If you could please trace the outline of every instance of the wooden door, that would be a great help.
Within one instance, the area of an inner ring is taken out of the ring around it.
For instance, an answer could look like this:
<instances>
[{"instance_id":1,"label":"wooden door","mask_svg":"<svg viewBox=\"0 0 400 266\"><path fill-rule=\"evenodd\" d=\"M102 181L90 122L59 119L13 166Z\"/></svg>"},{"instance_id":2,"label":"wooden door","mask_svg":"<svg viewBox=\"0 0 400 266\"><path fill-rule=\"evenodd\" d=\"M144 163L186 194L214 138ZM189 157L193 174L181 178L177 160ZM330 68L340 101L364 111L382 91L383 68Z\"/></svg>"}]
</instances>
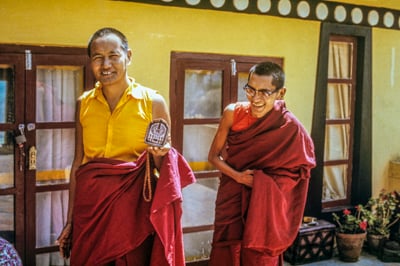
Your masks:
<instances>
[{"instance_id":1,"label":"wooden door","mask_svg":"<svg viewBox=\"0 0 400 266\"><path fill-rule=\"evenodd\" d=\"M0 212L6 213L1 224L8 225L0 229L0 233L8 240L14 244L25 265L67 265L68 262L59 257L58 250L55 241L61 231L66 220L68 199L69 171L74 156L75 112L75 106L76 100L85 88L92 88L93 80L88 65L88 59L85 49L77 48L63 48L27 47L22 51L20 47L16 47L14 52L11 47L6 47L10 52L0 54L0 70L5 78L0 79L0 97L6 97L6 104L0 105L0 128L0 140L4 147L4 152L0 153L0 177L0 200ZM14 141L15 137L23 134L26 142L20 145Z\"/></svg>"}]
</instances>

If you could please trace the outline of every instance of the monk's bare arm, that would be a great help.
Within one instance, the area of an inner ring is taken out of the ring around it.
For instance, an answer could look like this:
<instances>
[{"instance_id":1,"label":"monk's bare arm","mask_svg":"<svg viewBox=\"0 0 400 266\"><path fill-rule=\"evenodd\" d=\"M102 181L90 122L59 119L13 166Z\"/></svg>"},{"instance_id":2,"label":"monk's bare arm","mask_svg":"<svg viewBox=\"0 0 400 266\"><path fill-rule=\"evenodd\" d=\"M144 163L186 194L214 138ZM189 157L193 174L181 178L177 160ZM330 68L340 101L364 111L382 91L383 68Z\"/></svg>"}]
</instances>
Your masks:
<instances>
[{"instance_id":1,"label":"monk's bare arm","mask_svg":"<svg viewBox=\"0 0 400 266\"><path fill-rule=\"evenodd\" d=\"M225 109L220 123L213 141L210 148L209 152L208 157L209 162L213 164L216 168L226 175L229 176L237 182L251 187L253 182L253 170L247 170L240 172L234 169L227 164L222 157L222 152L225 147L228 134L233 123L233 118L234 104L229 104Z\"/></svg>"},{"instance_id":2,"label":"monk's bare arm","mask_svg":"<svg viewBox=\"0 0 400 266\"><path fill-rule=\"evenodd\" d=\"M73 206L75 196L76 182L76 171L82 163L83 157L83 142L82 127L80 123L80 100L78 100L76 105L75 120L76 126L75 131L75 151L74 158L72 164L70 173L69 196L68 208L67 221L65 226L63 230L57 240L61 256L65 258L69 258L69 251L71 246L72 230Z\"/></svg>"},{"instance_id":3,"label":"monk's bare arm","mask_svg":"<svg viewBox=\"0 0 400 266\"><path fill-rule=\"evenodd\" d=\"M153 97L152 102L152 112L153 120L155 120L162 119L166 121L168 125L170 131L171 124L170 120L170 116L167 105L164 99L161 95L157 94L156 93ZM147 150L153 155L153 157L156 168L160 169L161 164L163 156L168 153L171 147L171 141L170 132L168 132L168 135L167 142L164 146L160 148L151 146L149 146Z\"/></svg>"}]
</instances>

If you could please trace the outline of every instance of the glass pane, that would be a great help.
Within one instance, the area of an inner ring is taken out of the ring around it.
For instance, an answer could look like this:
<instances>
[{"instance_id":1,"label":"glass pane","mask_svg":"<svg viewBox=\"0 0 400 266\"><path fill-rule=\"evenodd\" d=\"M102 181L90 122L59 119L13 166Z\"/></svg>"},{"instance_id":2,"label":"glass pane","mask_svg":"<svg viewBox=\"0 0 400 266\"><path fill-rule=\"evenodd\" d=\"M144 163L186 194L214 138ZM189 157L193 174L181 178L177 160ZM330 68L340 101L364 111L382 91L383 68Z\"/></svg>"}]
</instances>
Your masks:
<instances>
[{"instance_id":1,"label":"glass pane","mask_svg":"<svg viewBox=\"0 0 400 266\"><path fill-rule=\"evenodd\" d=\"M67 219L68 199L68 190L64 190L62 191L57 191L37 193L36 196L36 247L40 247L53 246L65 223Z\"/></svg>"},{"instance_id":2,"label":"glass pane","mask_svg":"<svg viewBox=\"0 0 400 266\"><path fill-rule=\"evenodd\" d=\"M56 184L69 182L69 172L73 159L75 138L74 140L75 129L42 129L36 131L37 157L36 164L37 168L36 173L36 179L37 185Z\"/></svg>"},{"instance_id":3,"label":"glass pane","mask_svg":"<svg viewBox=\"0 0 400 266\"><path fill-rule=\"evenodd\" d=\"M327 125L325 133L325 150L324 161L335 160L347 160L349 157L349 148L350 150L349 144L350 126L347 124L343 124L341 125Z\"/></svg>"},{"instance_id":4,"label":"glass pane","mask_svg":"<svg viewBox=\"0 0 400 266\"><path fill-rule=\"evenodd\" d=\"M191 167L194 171L211 170L215 168L208 162L208 154L210 146L216 132L218 125L214 124L206 124L204 125L184 125L183 150L183 155L186 159Z\"/></svg>"},{"instance_id":5,"label":"glass pane","mask_svg":"<svg viewBox=\"0 0 400 266\"><path fill-rule=\"evenodd\" d=\"M347 185L347 165L337 165L335 166L325 166L324 169L323 183L322 198L322 202L332 201L335 200L346 199Z\"/></svg>"},{"instance_id":6,"label":"glass pane","mask_svg":"<svg viewBox=\"0 0 400 266\"><path fill-rule=\"evenodd\" d=\"M239 72L238 75L238 101L248 101L245 91L244 92L243 87L247 84L248 80L248 72Z\"/></svg>"},{"instance_id":7,"label":"glass pane","mask_svg":"<svg viewBox=\"0 0 400 266\"><path fill-rule=\"evenodd\" d=\"M15 119L15 101L14 96L13 75L13 67L6 65L0 65L0 123L13 123Z\"/></svg>"},{"instance_id":8,"label":"glass pane","mask_svg":"<svg viewBox=\"0 0 400 266\"><path fill-rule=\"evenodd\" d=\"M329 48L329 58L330 58L328 66L328 78L333 79L341 79L339 78L348 79L353 77L351 75L352 71L352 65L353 47L353 43L348 42L344 42L330 41Z\"/></svg>"},{"instance_id":9,"label":"glass pane","mask_svg":"<svg viewBox=\"0 0 400 266\"><path fill-rule=\"evenodd\" d=\"M38 66L37 71L36 96L36 118L38 122L51 122L74 121L75 106L76 100L83 90L83 67L79 66Z\"/></svg>"},{"instance_id":10,"label":"glass pane","mask_svg":"<svg viewBox=\"0 0 400 266\"><path fill-rule=\"evenodd\" d=\"M211 247L213 231L204 231L200 232L184 234L183 239L184 245L184 249L186 262L192 262L209 258L211 250Z\"/></svg>"},{"instance_id":11,"label":"glass pane","mask_svg":"<svg viewBox=\"0 0 400 266\"><path fill-rule=\"evenodd\" d=\"M52 253L48 253L40 254L36 255L36 265L45 266L65 266L70 265L69 260L70 259L66 260L61 258L58 252L54 252Z\"/></svg>"},{"instance_id":12,"label":"glass pane","mask_svg":"<svg viewBox=\"0 0 400 266\"><path fill-rule=\"evenodd\" d=\"M12 195L7 195L5 196L0 196L0 237L1 237L14 244L15 243L14 212L14 196Z\"/></svg>"},{"instance_id":13,"label":"glass pane","mask_svg":"<svg viewBox=\"0 0 400 266\"><path fill-rule=\"evenodd\" d=\"M219 183L219 178L202 178L197 180L197 182L183 189L183 210L182 223L183 227L188 227L204 225L210 225L214 223L214 213L216 196Z\"/></svg>"},{"instance_id":14,"label":"glass pane","mask_svg":"<svg viewBox=\"0 0 400 266\"><path fill-rule=\"evenodd\" d=\"M222 80L222 71L202 70L193 70L189 69L185 71L184 105L184 118L219 118L221 114Z\"/></svg>"},{"instance_id":15,"label":"glass pane","mask_svg":"<svg viewBox=\"0 0 400 266\"><path fill-rule=\"evenodd\" d=\"M0 189L14 187L15 183L14 182L14 148L13 133L9 131L0 131Z\"/></svg>"},{"instance_id":16,"label":"glass pane","mask_svg":"<svg viewBox=\"0 0 400 266\"><path fill-rule=\"evenodd\" d=\"M351 85L347 84L328 84L327 97L327 119L349 119L351 114Z\"/></svg>"}]
</instances>

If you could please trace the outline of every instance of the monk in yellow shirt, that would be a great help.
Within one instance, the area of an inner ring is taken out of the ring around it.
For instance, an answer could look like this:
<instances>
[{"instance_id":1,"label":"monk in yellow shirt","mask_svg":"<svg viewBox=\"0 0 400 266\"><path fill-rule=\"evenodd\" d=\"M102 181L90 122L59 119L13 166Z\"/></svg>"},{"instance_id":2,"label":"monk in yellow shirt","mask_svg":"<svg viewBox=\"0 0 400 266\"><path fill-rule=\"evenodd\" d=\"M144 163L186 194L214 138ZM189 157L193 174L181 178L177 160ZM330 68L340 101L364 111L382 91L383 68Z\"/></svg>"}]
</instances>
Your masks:
<instances>
[{"instance_id":1,"label":"monk in yellow shirt","mask_svg":"<svg viewBox=\"0 0 400 266\"><path fill-rule=\"evenodd\" d=\"M95 88L86 92L78 99L76 113L76 132L75 155L71 170L68 217L64 228L58 239L61 255L66 258L71 257L70 265L184 265L182 233L180 220L181 210L181 188L195 181L194 175L181 155L171 147L169 132L165 146L150 146L144 142L148 125L155 120L164 120L169 127L170 118L167 106L163 97L154 90L144 87L128 77L127 68L131 61L132 54L125 36L118 30L111 28L103 28L94 33L88 44L88 53L91 60L91 67L97 82Z\"/></svg>"}]
</instances>

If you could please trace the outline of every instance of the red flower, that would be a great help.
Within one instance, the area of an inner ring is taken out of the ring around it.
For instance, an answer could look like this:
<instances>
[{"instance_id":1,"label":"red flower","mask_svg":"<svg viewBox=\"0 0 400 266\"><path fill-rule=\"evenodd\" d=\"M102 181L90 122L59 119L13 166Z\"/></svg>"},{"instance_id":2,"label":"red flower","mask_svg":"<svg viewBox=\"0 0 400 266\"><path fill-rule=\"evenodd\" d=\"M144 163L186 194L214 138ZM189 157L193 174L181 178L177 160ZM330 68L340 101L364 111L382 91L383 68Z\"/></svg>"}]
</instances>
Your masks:
<instances>
[{"instance_id":1,"label":"red flower","mask_svg":"<svg viewBox=\"0 0 400 266\"><path fill-rule=\"evenodd\" d=\"M361 230L366 231L368 223L366 222L368 221L363 220L365 221L360 222L359 225L360 229L363 229Z\"/></svg>"},{"instance_id":2,"label":"red flower","mask_svg":"<svg viewBox=\"0 0 400 266\"><path fill-rule=\"evenodd\" d=\"M347 209L345 209L344 211L343 209L343 214L346 215L350 215L351 213L351 211Z\"/></svg>"}]
</instances>

